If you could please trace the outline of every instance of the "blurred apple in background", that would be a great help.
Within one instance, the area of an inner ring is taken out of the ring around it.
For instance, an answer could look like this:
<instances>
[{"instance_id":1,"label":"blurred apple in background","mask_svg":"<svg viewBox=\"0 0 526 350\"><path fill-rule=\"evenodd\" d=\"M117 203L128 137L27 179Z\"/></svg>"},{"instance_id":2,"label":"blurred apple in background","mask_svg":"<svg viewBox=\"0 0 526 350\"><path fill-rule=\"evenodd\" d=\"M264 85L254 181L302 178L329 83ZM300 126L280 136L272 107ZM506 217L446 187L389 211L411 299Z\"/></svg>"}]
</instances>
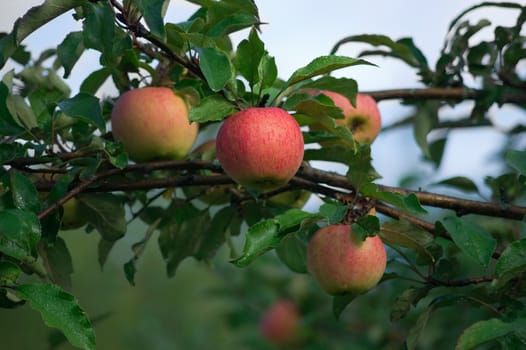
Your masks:
<instances>
[{"instance_id":1,"label":"blurred apple in background","mask_svg":"<svg viewBox=\"0 0 526 350\"><path fill-rule=\"evenodd\" d=\"M283 299L277 301L266 310L260 322L260 332L263 337L271 343L278 346L291 346L298 345L302 340L301 317L300 313L297 307L292 301Z\"/></svg>"}]
</instances>

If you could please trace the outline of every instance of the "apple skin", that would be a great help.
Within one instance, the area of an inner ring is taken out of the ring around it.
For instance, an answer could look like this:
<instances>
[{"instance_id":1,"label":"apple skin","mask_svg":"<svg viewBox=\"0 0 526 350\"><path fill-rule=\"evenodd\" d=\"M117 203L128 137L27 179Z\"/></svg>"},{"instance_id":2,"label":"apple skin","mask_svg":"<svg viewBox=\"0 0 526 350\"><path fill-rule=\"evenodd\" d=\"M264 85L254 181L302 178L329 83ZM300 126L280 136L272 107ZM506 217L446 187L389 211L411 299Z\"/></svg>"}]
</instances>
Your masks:
<instances>
[{"instance_id":1,"label":"apple skin","mask_svg":"<svg viewBox=\"0 0 526 350\"><path fill-rule=\"evenodd\" d=\"M229 176L240 185L260 191L276 189L286 184L295 174L302 163L304 151L304 141L299 125L295 119L283 109L275 107L252 107L234 114L227 118L219 130L216 140L217 152L217 157L222 167Z\"/></svg>"},{"instance_id":2,"label":"apple skin","mask_svg":"<svg viewBox=\"0 0 526 350\"><path fill-rule=\"evenodd\" d=\"M62 207L63 207L63 213L61 221L61 230L70 230L79 228L87 224L87 222L85 218L82 214L80 209L78 200L76 198L72 198L64 203Z\"/></svg>"},{"instance_id":3,"label":"apple skin","mask_svg":"<svg viewBox=\"0 0 526 350\"><path fill-rule=\"evenodd\" d=\"M305 190L299 189L289 191L278 194L269 198L268 201L274 205L282 207L301 209L303 208L310 197L311 196L311 192Z\"/></svg>"},{"instance_id":4,"label":"apple skin","mask_svg":"<svg viewBox=\"0 0 526 350\"><path fill-rule=\"evenodd\" d=\"M282 299L277 301L268 308L261 319L259 328L262 336L271 343L278 346L289 346L298 345L301 341L302 336L301 325L301 318L300 313L295 304L289 300Z\"/></svg>"},{"instance_id":5,"label":"apple skin","mask_svg":"<svg viewBox=\"0 0 526 350\"><path fill-rule=\"evenodd\" d=\"M361 294L373 288L379 282L383 275L386 267L386 250L379 236L368 237L363 241L351 231L351 225L337 224L319 229L310 240L307 250L307 265L310 272L321 288L331 295Z\"/></svg>"},{"instance_id":6,"label":"apple skin","mask_svg":"<svg viewBox=\"0 0 526 350\"><path fill-rule=\"evenodd\" d=\"M183 98L175 94L172 89L165 87L145 87L127 91L117 100L113 108L111 118L112 132L116 140L121 141L130 158L137 162L150 161L160 159L180 159L186 156L195 141L198 131L198 125L188 121L188 107Z\"/></svg>"},{"instance_id":7,"label":"apple skin","mask_svg":"<svg viewBox=\"0 0 526 350\"><path fill-rule=\"evenodd\" d=\"M332 99L334 105L340 108L344 116L344 119L335 119L337 125L347 126L352 133L355 140L361 143L370 144L374 141L381 130L381 115L376 102L370 95L358 93L356 97L356 107L353 107L349 100L344 96L338 93L326 90L318 91ZM315 124L310 129L317 130L324 129L321 125Z\"/></svg>"}]
</instances>

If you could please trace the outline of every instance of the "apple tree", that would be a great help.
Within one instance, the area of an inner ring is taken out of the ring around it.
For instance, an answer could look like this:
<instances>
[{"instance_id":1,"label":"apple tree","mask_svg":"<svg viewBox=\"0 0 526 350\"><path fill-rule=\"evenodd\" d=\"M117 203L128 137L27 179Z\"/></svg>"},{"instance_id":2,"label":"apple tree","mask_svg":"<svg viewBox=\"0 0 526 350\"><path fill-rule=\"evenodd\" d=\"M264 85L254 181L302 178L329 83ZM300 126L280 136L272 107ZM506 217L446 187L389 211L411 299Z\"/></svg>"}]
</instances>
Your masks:
<instances>
[{"instance_id":1,"label":"apple tree","mask_svg":"<svg viewBox=\"0 0 526 350\"><path fill-rule=\"evenodd\" d=\"M333 51L283 77L260 35L267 25L253 0L188 0L198 8L187 20L174 24L164 17L169 0L47 0L26 12L0 40L0 66L12 64L0 83L0 305L4 308L30 307L39 312L45 325L58 329L72 346L85 349L96 348L94 321L71 292L72 257L77 253L64 240L64 231L76 227L100 237L94 262L103 267L116 243L127 236L132 222L141 222L147 227L141 240L133 245L122 273L132 286L142 272L139 262L146 246L156 240L169 277L173 276L182 261L190 258L217 266L217 273L239 276L237 287L245 291L256 279L262 290L276 289L297 304L302 330L291 324L297 348L443 348L472 349L488 343L489 348L517 349L526 346L526 228L526 171L525 130L526 82L523 65L526 59L525 6L510 2L484 2L465 10L451 21L438 61L431 63L411 38L393 38L380 34L356 34L336 39ZM372 162L371 149L381 122L376 103L392 99L412 109L406 119L383 125L382 134L410 126L424 162L436 170L441 166L450 131L468 128L499 128L488 111L496 106L513 105L521 111L523 120L503 132L507 139L499 154L501 174L485 177L484 188L468 177L453 177L434 182L413 175L396 184L383 183ZM334 72L361 65L381 68L384 57L400 61L418 73L420 88L362 92L357 81ZM57 34L56 47L37 54L23 44L26 37L62 15L72 15L82 26L82 30ZM164 87L184 101L185 107L170 109L153 93L122 101L117 125L115 107L121 95L151 86ZM344 235L315 257L318 266L314 275L308 252L311 239L319 230L330 231L331 225ZM80 57L88 50L98 52L100 67L86 75L78 88L67 81ZM481 8L502 8L517 19L512 27L493 25L489 18L473 22L467 16ZM373 260L339 252L374 239L386 253ZM283 287L298 277L331 285L330 296L315 283L300 294ZM471 100L470 111L455 120L443 118L441 112ZM383 277L361 290L341 276L356 277L360 285L373 269ZM367 48L353 57L338 54L342 46L356 42ZM189 124L187 135L166 138L171 118L178 118L176 131ZM368 324L377 325L375 336L364 339L359 320L373 317ZM240 327L236 319L253 319L249 311L239 307L227 321ZM286 270L285 278L270 280L264 269ZM246 111L260 111L228 128L220 130ZM155 139L175 151L162 153L150 148ZM247 340L253 349L268 349L261 338ZM242 293L233 302L257 298L259 293ZM194 142L197 124L203 145L180 145ZM478 32L491 29L491 39L479 40ZM103 92L103 85L112 84L114 95ZM344 166L345 172L333 171L327 164ZM245 35L237 44L232 40L232 33ZM284 113L290 122L284 123L274 112ZM131 131L130 125L141 117L141 125ZM128 127L126 136L112 131ZM308 198L317 204L304 207ZM230 259L217 252L228 250ZM429 328L436 337L429 341Z\"/></svg>"}]
</instances>

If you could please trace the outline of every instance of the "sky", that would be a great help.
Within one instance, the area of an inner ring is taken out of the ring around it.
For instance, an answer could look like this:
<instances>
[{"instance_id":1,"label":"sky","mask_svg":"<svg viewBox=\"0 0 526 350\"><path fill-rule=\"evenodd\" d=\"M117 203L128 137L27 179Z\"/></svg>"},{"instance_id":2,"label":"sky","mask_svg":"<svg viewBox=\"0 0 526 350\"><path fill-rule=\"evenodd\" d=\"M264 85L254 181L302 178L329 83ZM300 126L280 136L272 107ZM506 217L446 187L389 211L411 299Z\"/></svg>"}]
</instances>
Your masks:
<instances>
[{"instance_id":1,"label":"sky","mask_svg":"<svg viewBox=\"0 0 526 350\"><path fill-rule=\"evenodd\" d=\"M327 55L338 40L349 35L366 34L385 34L396 40L405 37L411 37L433 65L440 53L449 23L461 11L480 2L471 0L449 0L433 1L411 0L379 0L357 1L331 0L316 1L310 0L256 0L262 21L268 23L262 27L262 38L269 53L275 57L280 78L287 78L294 71L318 56ZM453 176L461 175L474 177L479 185L483 180L483 175L499 171L496 165L489 160L503 143L503 136L494 130L467 130L450 133L443 165L436 171L421 163L421 154L413 140L412 131L408 129L403 131L384 133L374 142L372 150L375 168L385 177L379 181L394 186L400 178L416 171L429 174L437 180ZM366 91L399 88L421 87L414 71L395 60L375 57L369 59L379 67L363 66L352 67L338 71L333 75L357 79L360 91ZM73 20L71 14L65 14L28 37L24 42L35 54L47 48L58 45L69 31L81 29L81 24ZM32 6L38 5L42 1L28 0L19 0L8 5L0 5L0 31L10 31L15 19L23 14ZM75 92L83 79L98 66L98 54L91 52L84 55L73 71L68 82ZM181 0L171 0L165 20L171 22L183 21L196 10L195 5ZM379 105L385 126L409 114L411 110L400 105L398 101L383 101ZM490 17L495 23L510 25L517 15L507 10L492 9L476 11L472 18ZM524 112L505 107L491 109L491 116L497 120L514 120L524 117ZM365 46L358 44L342 46L337 54L355 57ZM445 117L461 116L469 111L470 103L466 103L458 108L443 112ZM244 31L233 37L234 42L240 42L248 33ZM109 83L103 93L110 94L115 93ZM4 72L12 67L6 67L0 73ZM488 36L491 32L481 33Z\"/></svg>"}]
</instances>

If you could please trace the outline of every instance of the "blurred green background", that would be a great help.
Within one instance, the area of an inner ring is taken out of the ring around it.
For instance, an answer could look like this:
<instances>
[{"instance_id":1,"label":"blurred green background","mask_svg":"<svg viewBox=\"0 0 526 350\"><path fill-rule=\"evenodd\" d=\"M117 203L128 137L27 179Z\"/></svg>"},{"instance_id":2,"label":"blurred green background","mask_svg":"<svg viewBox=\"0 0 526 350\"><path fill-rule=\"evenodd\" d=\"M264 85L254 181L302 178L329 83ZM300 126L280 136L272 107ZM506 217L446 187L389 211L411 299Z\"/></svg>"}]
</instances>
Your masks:
<instances>
[{"instance_id":1,"label":"blurred green background","mask_svg":"<svg viewBox=\"0 0 526 350\"><path fill-rule=\"evenodd\" d=\"M144 237L145 228L132 224L126 237L118 241L102 272L97 261L98 233L87 234L82 230L60 232L70 250L75 271L73 275L73 293L95 324L98 349L156 350L173 349L195 350L206 349L276 349L259 334L258 323L265 309L278 299L287 298L295 301L303 315L302 322L308 336L299 349L401 349L405 338L410 334L410 328L416 324L426 327L418 341L419 349L452 349L461 330L480 317L489 316L484 309L465 309L460 305L441 309L430 316L426 324L417 318L430 299L425 299L401 321L393 323L389 320L391 309L399 294L414 283L401 280L383 282L376 289L358 298L345 310L340 321L335 320L331 312L332 298L320 291L309 276L291 272L279 261L274 253L269 253L258 259L249 268L240 269L229 263L229 251L224 247L210 265L188 258L182 263L173 278L167 277L164 263L158 248L156 235L149 241L144 254L137 263L136 286L131 286L124 277L123 266L132 256L131 245ZM27 305L15 310L0 309L0 323L1 349L72 349L70 345L60 340L60 334L44 325L38 314ZM52 343L58 340L60 345L52 347ZM243 244L241 239L235 244Z\"/></svg>"}]
</instances>

